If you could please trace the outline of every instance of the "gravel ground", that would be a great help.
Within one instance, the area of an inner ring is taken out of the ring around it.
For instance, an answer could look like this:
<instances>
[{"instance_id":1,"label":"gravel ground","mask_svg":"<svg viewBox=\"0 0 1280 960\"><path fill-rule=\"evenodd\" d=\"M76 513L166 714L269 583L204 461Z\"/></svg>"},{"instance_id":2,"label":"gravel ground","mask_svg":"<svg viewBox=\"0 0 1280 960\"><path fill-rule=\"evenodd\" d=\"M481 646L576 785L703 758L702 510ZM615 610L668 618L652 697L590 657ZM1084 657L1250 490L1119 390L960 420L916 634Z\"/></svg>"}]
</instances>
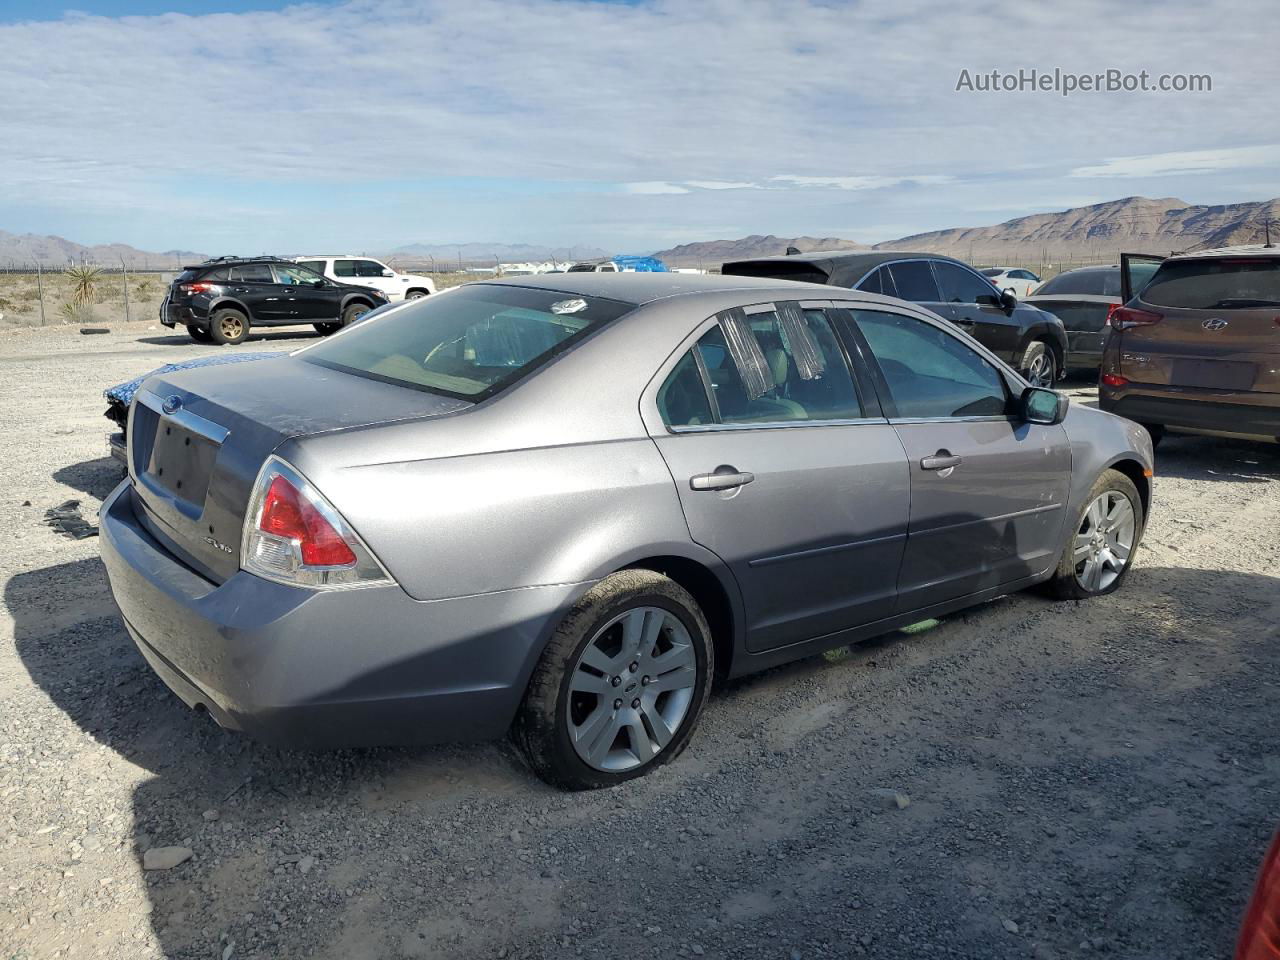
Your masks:
<instances>
[{"instance_id":1,"label":"gravel ground","mask_svg":"<svg viewBox=\"0 0 1280 960\"><path fill-rule=\"evenodd\" d=\"M1079 605L1013 595L912 633L901 633L731 684L714 695L692 747L672 766L613 791L564 796L534 780L507 745L308 754L261 747L185 709L145 667L116 618L94 540L66 541L40 523L45 508L79 497L89 518L120 475L105 455L102 389L167 361L218 351L140 324L90 338L62 328L0 337L0 391L10 428L3 465L0 658L0 798L6 823L0 847L0 957L9 958L542 957L1054 957L1199 958L1227 956L1259 857L1280 816L1280 760L1274 750L1280 655L1280 456L1275 448L1197 438L1171 438L1160 450L1155 508L1138 564L1121 595ZM163 861L166 847L188 847L192 856L171 869L143 871L143 855ZM280 332L245 347L288 349L306 340Z\"/></svg>"}]
</instances>

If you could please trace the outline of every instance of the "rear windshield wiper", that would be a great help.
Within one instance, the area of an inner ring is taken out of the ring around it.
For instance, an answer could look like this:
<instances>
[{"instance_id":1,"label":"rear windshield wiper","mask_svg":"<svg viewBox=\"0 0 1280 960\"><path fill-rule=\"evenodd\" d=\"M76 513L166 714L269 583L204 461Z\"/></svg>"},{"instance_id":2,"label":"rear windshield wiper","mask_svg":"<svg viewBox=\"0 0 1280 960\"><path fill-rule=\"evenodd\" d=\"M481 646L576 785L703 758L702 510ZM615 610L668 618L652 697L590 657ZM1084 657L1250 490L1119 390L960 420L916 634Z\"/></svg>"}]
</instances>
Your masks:
<instances>
[{"instance_id":1,"label":"rear windshield wiper","mask_svg":"<svg viewBox=\"0 0 1280 960\"><path fill-rule=\"evenodd\" d=\"M1208 309L1246 308L1280 306L1280 300L1253 298L1226 298L1219 301Z\"/></svg>"}]
</instances>

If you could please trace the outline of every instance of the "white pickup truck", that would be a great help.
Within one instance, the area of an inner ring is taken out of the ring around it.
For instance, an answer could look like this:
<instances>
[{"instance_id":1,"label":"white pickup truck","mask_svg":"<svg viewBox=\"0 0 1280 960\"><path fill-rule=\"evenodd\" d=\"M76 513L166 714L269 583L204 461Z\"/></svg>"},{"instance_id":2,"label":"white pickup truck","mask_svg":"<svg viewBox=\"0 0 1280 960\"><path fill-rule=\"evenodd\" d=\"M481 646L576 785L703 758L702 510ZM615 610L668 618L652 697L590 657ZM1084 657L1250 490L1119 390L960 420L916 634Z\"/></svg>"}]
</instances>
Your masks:
<instances>
[{"instance_id":1,"label":"white pickup truck","mask_svg":"<svg viewBox=\"0 0 1280 960\"><path fill-rule=\"evenodd\" d=\"M381 292L392 302L423 297L436 293L435 283L426 276L399 273L380 261L370 258L347 255L343 256L312 256L295 258L296 262L325 277L343 283L371 287Z\"/></svg>"}]
</instances>

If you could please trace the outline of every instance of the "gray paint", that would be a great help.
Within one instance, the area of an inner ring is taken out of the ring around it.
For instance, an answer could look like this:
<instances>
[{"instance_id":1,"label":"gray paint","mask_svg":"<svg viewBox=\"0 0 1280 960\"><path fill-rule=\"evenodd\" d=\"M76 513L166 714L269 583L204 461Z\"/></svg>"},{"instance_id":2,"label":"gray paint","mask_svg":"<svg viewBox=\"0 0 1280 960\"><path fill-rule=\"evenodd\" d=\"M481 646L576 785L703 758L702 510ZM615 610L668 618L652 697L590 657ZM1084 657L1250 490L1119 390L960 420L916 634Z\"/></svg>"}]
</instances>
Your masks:
<instances>
[{"instance_id":1,"label":"gray paint","mask_svg":"<svg viewBox=\"0 0 1280 960\"><path fill-rule=\"evenodd\" d=\"M657 415L655 392L676 361L721 309L812 296L812 304L903 311L958 336L1000 368L1014 394L1025 382L986 350L928 311L890 298L786 281L655 275L568 274L513 284L632 301L638 308L492 399L474 405L335 372L306 362L306 349L277 361L183 372L149 380L143 388L158 396L179 395L189 413L226 428L202 511L192 519L136 472L103 506L102 547L114 594L144 654L186 701L206 704L220 721L271 739L320 743L420 742L497 736L510 723L542 646L569 606L597 580L622 567L656 557L681 557L709 570L725 592L733 621L725 670L737 675L1019 588L1046 577L1098 471L1120 459L1151 467L1146 431L1113 416L1074 406L1061 426L1033 426L995 417L962 422L865 420L672 432ZM297 467L343 515L396 580L397 585L329 592L272 584L249 575L198 536L211 523L236 545L251 483L272 451ZM733 491L693 490L689 479L724 465L755 473L754 481ZM919 460L946 447L965 459L949 478L921 470Z\"/></svg>"}]
</instances>

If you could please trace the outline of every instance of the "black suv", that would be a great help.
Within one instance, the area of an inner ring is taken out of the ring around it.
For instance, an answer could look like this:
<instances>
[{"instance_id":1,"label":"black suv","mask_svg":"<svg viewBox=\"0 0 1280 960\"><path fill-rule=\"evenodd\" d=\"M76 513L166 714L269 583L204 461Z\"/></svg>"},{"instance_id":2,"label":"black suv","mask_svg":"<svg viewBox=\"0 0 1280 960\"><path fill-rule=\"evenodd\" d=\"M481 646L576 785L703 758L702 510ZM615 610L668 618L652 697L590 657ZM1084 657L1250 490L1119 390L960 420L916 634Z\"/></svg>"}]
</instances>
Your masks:
<instances>
[{"instance_id":1,"label":"black suv","mask_svg":"<svg viewBox=\"0 0 1280 960\"><path fill-rule=\"evenodd\" d=\"M192 339L203 343L238 344L245 339L251 326L277 326L310 323L322 334L332 333L387 302L386 296L371 288L335 282L289 260L273 257L222 257L187 267L175 278L160 308L160 323L170 327L184 325Z\"/></svg>"},{"instance_id":2,"label":"black suv","mask_svg":"<svg viewBox=\"0 0 1280 960\"><path fill-rule=\"evenodd\" d=\"M1012 364L1032 386L1051 387L1063 372L1068 340L1061 320L1046 311L1019 302L1012 294L995 289L992 282L961 261L935 254L899 252L857 253L835 251L770 257L724 263L722 274L796 280L845 287L894 297L919 304L961 328L1002 359Z\"/></svg>"}]
</instances>

